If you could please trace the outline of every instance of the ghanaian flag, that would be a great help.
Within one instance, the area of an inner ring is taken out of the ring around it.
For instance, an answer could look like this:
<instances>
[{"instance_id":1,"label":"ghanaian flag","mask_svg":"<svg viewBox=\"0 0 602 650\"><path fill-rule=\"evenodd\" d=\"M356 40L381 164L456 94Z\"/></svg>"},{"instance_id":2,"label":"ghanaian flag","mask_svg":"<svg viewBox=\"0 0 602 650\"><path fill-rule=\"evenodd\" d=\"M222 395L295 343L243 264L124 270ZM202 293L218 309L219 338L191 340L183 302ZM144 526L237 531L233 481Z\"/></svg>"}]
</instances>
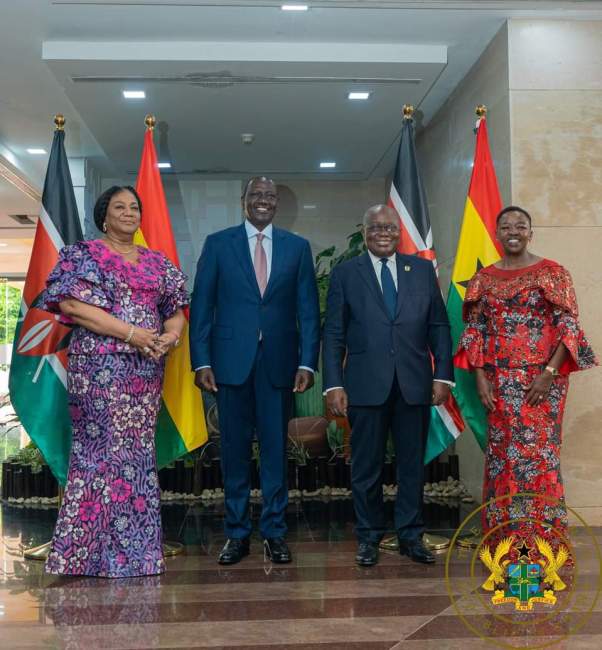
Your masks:
<instances>
[{"instance_id":1,"label":"ghanaian flag","mask_svg":"<svg viewBox=\"0 0 602 650\"><path fill-rule=\"evenodd\" d=\"M452 339L455 349L464 327L462 316L462 305L468 282L480 268L493 264L501 257L495 237L495 219L501 208L501 201L493 163L490 152L485 117L478 121L474 161L450 286L447 301L447 308L451 326ZM456 385L454 393L464 419L470 426L481 448L485 450L487 429L485 409L481 404L476 391L474 375L465 370L456 368L455 373Z\"/></svg>"},{"instance_id":2,"label":"ghanaian flag","mask_svg":"<svg viewBox=\"0 0 602 650\"><path fill-rule=\"evenodd\" d=\"M156 437L157 465L162 467L189 451L198 447L207 441L207 431L200 389L194 385L194 374L190 368L190 360L188 334L188 313L186 309L186 323L180 339L180 345L171 351L167 358L163 389L163 401L157 422ZM153 128L149 127L146 132L140 167L136 185L136 189L142 199L143 213L140 227L134 239L137 244L163 252L179 269L180 265L160 174L153 139Z\"/></svg>"}]
</instances>

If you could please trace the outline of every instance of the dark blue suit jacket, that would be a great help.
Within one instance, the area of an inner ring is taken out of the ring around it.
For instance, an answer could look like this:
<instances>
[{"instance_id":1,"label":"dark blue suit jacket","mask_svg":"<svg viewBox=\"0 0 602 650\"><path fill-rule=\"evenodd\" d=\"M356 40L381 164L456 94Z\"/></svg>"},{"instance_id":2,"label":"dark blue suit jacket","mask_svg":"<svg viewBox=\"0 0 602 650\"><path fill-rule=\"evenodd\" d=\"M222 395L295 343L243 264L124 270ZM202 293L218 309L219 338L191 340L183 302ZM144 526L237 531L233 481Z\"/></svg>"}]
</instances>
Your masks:
<instances>
[{"instance_id":1,"label":"dark blue suit jacket","mask_svg":"<svg viewBox=\"0 0 602 650\"><path fill-rule=\"evenodd\" d=\"M269 281L262 299L259 291L249 250L247 234L243 224L208 236L198 263L191 303L190 326L191 363L193 369L208 365L212 367L217 383L239 385L247 379L254 363L261 331L264 358L270 382L276 387L293 387L296 369L301 365L316 369L319 349L319 303L310 245L306 240L287 231L273 227L272 260Z\"/></svg>"},{"instance_id":2,"label":"dark blue suit jacket","mask_svg":"<svg viewBox=\"0 0 602 650\"><path fill-rule=\"evenodd\" d=\"M383 404L389 395L396 373L404 399L410 404L430 404L433 378L453 381L452 353L449 322L432 263L419 257L397 254L398 299L395 319L389 317L370 256L366 253L334 267L331 274L324 331L323 354L325 388L343 386L347 392L350 405L361 406L374 406ZM434 362L434 375L431 358L433 354Z\"/></svg>"}]
</instances>

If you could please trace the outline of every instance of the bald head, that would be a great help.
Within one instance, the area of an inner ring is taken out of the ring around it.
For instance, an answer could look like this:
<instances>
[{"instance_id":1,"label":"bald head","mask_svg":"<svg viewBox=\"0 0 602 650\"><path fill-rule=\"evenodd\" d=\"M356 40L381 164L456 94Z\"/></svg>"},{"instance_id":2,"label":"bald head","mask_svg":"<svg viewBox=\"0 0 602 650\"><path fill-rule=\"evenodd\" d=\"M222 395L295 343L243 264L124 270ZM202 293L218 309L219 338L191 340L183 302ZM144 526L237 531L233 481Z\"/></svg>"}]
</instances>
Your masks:
<instances>
[{"instance_id":1,"label":"bald head","mask_svg":"<svg viewBox=\"0 0 602 650\"><path fill-rule=\"evenodd\" d=\"M396 212L390 207L384 204L377 204L368 208L364 214L363 221L363 226L366 227L369 221L372 216L382 212L386 214L391 219L395 222L399 220Z\"/></svg>"},{"instance_id":2,"label":"bald head","mask_svg":"<svg viewBox=\"0 0 602 650\"><path fill-rule=\"evenodd\" d=\"M398 246L400 237L399 217L395 211L391 207L382 204L378 204L371 207L365 212L363 221L364 229L364 237L366 245L370 252L379 257L389 257L394 254Z\"/></svg>"}]
</instances>

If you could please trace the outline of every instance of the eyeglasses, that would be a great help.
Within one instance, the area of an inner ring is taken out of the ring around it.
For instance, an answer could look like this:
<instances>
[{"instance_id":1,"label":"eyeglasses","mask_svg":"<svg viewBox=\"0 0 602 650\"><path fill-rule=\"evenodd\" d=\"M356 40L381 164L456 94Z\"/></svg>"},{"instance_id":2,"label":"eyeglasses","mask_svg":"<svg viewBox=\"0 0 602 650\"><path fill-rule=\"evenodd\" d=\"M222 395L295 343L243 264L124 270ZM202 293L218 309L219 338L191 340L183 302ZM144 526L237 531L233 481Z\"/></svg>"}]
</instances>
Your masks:
<instances>
[{"instance_id":1,"label":"eyeglasses","mask_svg":"<svg viewBox=\"0 0 602 650\"><path fill-rule=\"evenodd\" d=\"M397 234L399 231L399 227L394 224L371 224L364 229L371 234L381 233L392 234Z\"/></svg>"}]
</instances>

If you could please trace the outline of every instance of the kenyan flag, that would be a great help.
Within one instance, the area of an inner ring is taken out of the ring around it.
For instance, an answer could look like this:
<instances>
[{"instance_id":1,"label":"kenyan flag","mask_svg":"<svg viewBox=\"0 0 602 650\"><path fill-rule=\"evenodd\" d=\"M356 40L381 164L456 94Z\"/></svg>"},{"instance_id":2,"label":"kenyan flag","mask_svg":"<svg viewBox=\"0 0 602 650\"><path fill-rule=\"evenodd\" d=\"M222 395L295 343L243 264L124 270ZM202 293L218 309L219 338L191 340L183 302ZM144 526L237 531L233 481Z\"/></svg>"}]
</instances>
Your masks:
<instances>
[{"instance_id":1,"label":"kenyan flag","mask_svg":"<svg viewBox=\"0 0 602 650\"><path fill-rule=\"evenodd\" d=\"M404 117L397 162L390 189L388 205L396 211L400 220L401 236L397 251L402 254L415 255L431 260L437 273L437 263L426 196L416 158L414 139L414 126L411 113L407 114L404 106ZM451 394L446 403L439 406L431 406L431 414L424 459L426 465L449 447L458 437L464 429L464 423L454 398Z\"/></svg>"},{"instance_id":2,"label":"kenyan flag","mask_svg":"<svg viewBox=\"0 0 602 650\"><path fill-rule=\"evenodd\" d=\"M66 481L71 441L71 423L69 415L66 384L67 351L71 330L59 323L56 316L35 307L36 301L45 286L46 279L58 260L58 253L63 246L74 243L83 237L64 145L63 120L56 119L57 127L55 131L44 186L40 218L37 225L31 258L26 278L20 315L15 335L9 381L10 396L14 408L25 430L38 447L59 483L64 485Z\"/></svg>"}]
</instances>

